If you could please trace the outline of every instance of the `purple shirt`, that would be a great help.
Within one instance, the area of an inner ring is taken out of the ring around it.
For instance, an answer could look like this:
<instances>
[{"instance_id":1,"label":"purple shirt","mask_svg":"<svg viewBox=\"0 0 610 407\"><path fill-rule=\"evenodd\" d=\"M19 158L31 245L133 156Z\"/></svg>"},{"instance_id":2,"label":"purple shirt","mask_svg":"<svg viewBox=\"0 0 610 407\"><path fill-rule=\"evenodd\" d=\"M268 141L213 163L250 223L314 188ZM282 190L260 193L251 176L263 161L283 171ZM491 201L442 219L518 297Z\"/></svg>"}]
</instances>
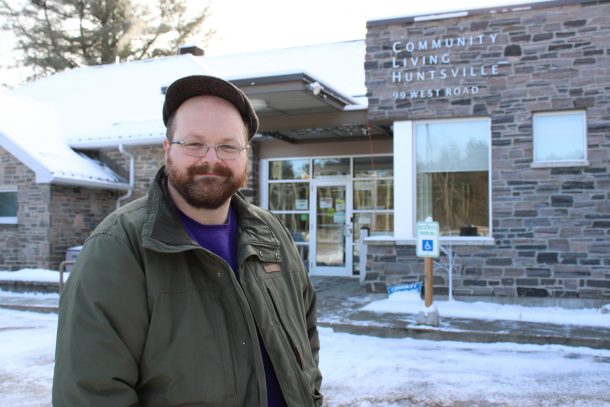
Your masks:
<instances>
[{"instance_id":1,"label":"purple shirt","mask_svg":"<svg viewBox=\"0 0 610 407\"><path fill-rule=\"evenodd\" d=\"M207 225L201 224L179 211L180 216L184 227L190 237L194 240L202 247L212 252L225 260L231 267L239 282L239 271L237 260L237 247L236 240L238 229L237 217L232 205L229 210L227 223L218 225ZM268 407L287 407L280 389L276 374L273 368L268 354L259 333L259 342L266 376L267 388Z\"/></svg>"}]
</instances>

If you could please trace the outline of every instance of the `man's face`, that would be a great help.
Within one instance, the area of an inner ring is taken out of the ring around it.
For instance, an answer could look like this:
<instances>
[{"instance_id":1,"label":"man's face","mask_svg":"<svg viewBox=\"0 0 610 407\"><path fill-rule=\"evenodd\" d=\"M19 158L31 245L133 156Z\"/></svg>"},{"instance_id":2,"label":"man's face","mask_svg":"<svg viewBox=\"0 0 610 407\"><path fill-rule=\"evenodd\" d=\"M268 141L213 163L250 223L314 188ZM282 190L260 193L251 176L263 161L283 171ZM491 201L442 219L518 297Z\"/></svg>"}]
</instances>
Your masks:
<instances>
[{"instance_id":1,"label":"man's face","mask_svg":"<svg viewBox=\"0 0 610 407\"><path fill-rule=\"evenodd\" d=\"M202 209L217 209L230 199L247 181L247 150L241 151L235 160L220 160L212 147L204 157L195 157L188 155L182 145L172 144L166 139L164 145L166 169L170 186L192 207ZM187 100L178 108L172 121L173 140L208 145L226 144L242 147L246 145L246 128L240 115L235 107L224 99L212 96L198 96Z\"/></svg>"}]
</instances>

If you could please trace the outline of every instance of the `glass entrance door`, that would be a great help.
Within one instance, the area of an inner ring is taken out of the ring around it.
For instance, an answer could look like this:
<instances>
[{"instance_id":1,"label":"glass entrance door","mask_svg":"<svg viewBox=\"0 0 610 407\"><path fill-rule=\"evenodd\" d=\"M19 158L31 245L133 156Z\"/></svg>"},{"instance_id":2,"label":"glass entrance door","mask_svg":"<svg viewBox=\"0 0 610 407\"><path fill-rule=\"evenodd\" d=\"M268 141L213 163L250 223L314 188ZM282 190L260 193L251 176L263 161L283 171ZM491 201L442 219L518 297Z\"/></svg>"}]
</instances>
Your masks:
<instances>
[{"instance_id":1,"label":"glass entrance door","mask_svg":"<svg viewBox=\"0 0 610 407\"><path fill-rule=\"evenodd\" d=\"M311 187L311 208L315 210L311 217L312 222L310 230L313 231L310 242L310 273L316 275L352 276L353 250L352 242L353 238L352 223L352 192L348 182L317 182L313 181Z\"/></svg>"}]
</instances>

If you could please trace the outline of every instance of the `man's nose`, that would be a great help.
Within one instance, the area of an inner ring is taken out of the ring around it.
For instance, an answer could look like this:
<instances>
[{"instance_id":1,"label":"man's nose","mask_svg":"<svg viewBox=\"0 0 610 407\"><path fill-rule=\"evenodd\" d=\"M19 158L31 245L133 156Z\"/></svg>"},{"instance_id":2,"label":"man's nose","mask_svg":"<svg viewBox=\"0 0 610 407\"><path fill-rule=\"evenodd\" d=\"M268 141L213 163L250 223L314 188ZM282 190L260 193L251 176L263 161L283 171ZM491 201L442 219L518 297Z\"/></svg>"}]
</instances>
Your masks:
<instances>
[{"instance_id":1,"label":"man's nose","mask_svg":"<svg viewBox=\"0 0 610 407\"><path fill-rule=\"evenodd\" d=\"M216 148L213 146L208 146L208 148L200 158L199 161L207 162L216 161L221 161L218 157Z\"/></svg>"}]
</instances>

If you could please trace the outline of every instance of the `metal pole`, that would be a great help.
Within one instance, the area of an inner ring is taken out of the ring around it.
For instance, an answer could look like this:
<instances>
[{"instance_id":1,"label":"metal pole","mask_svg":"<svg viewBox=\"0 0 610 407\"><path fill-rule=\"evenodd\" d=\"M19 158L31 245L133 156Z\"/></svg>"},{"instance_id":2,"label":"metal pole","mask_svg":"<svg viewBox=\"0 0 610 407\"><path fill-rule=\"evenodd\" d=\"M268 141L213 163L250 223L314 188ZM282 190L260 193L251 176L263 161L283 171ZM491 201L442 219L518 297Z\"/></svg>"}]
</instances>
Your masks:
<instances>
[{"instance_id":1,"label":"metal pole","mask_svg":"<svg viewBox=\"0 0 610 407\"><path fill-rule=\"evenodd\" d=\"M433 302L433 262L431 257L427 257L424 259L425 283L425 306L430 307Z\"/></svg>"},{"instance_id":2,"label":"metal pole","mask_svg":"<svg viewBox=\"0 0 610 407\"><path fill-rule=\"evenodd\" d=\"M453 301L453 249L449 243L449 250L447 250L447 258L449 265L449 301Z\"/></svg>"},{"instance_id":3,"label":"metal pole","mask_svg":"<svg viewBox=\"0 0 610 407\"><path fill-rule=\"evenodd\" d=\"M360 270L359 271L359 280L361 287L364 283L366 278L367 250L367 246L364 241L368 236L368 228L361 228L360 231L359 246L360 250L359 265Z\"/></svg>"},{"instance_id":4,"label":"metal pole","mask_svg":"<svg viewBox=\"0 0 610 407\"><path fill-rule=\"evenodd\" d=\"M59 291L60 295L63 291L64 285L64 272L65 270L67 265L72 265L76 262L73 260L65 260L60 263L59 268L60 275L59 284Z\"/></svg>"}]
</instances>

